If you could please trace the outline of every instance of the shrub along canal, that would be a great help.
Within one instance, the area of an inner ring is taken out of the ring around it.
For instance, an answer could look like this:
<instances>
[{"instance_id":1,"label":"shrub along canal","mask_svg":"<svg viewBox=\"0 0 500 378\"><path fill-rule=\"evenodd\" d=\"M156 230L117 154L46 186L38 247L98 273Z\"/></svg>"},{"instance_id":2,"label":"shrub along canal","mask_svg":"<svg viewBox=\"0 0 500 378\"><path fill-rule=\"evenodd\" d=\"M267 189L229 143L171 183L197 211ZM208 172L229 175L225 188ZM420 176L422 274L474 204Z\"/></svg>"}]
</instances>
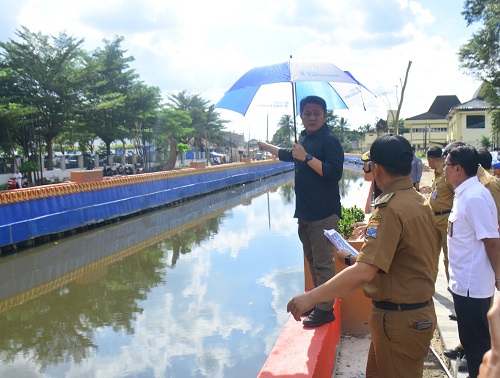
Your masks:
<instances>
[{"instance_id":1,"label":"shrub along canal","mask_svg":"<svg viewBox=\"0 0 500 378\"><path fill-rule=\"evenodd\" d=\"M296 220L292 218L294 208L293 173L287 173L215 194L175 207L153 212L14 254L0 257L0 377L256 377L287 319L286 302L304 288L302 249L296 231ZM364 181L361 173L345 170L341 185L342 204L348 208L355 203L357 191Z\"/></svg>"}]
</instances>

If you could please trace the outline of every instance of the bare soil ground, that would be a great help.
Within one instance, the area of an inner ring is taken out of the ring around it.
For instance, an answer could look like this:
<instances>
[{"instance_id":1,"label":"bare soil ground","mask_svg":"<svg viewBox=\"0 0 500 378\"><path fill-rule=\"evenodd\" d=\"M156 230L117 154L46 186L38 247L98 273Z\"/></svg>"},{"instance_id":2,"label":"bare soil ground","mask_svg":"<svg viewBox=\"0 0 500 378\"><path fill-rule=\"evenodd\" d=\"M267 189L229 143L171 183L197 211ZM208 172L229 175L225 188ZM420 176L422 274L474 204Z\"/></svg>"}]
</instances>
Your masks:
<instances>
[{"instance_id":1,"label":"bare soil ground","mask_svg":"<svg viewBox=\"0 0 500 378\"><path fill-rule=\"evenodd\" d=\"M429 349L429 353L424 363L424 367L423 378L447 378L448 376L446 372L432 352ZM434 349L449 371L452 371L449 363L449 359L442 354L444 346L442 341L438 330L435 330L433 340L431 341L431 345Z\"/></svg>"},{"instance_id":2,"label":"bare soil ground","mask_svg":"<svg viewBox=\"0 0 500 378\"><path fill-rule=\"evenodd\" d=\"M365 367L370 341L370 335L344 334L343 333L340 350L337 360L336 367L333 377L360 378L365 378ZM429 353L424 363L424 367L423 378L448 378L448 375L434 354L429 349ZM452 371L448 358L442 355L442 351L445 349L438 330L436 330L431 344L438 355L446 365L449 371Z\"/></svg>"}]
</instances>

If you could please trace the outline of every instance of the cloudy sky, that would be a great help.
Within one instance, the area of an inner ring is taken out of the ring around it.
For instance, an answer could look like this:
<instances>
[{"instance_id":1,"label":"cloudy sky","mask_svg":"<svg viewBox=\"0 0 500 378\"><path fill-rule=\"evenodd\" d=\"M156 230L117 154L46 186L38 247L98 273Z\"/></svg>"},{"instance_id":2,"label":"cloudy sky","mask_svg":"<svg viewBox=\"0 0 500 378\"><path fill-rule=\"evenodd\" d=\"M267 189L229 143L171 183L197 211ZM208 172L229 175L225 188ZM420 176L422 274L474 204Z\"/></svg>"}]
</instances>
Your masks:
<instances>
[{"instance_id":1,"label":"cloudy sky","mask_svg":"<svg viewBox=\"0 0 500 378\"><path fill-rule=\"evenodd\" d=\"M352 128L375 123L377 118L385 118L388 109L395 109L408 63L412 62L401 113L403 119L426 112L437 95L457 95L462 103L470 99L480 84L459 69L457 54L459 47L471 37L475 27L467 27L462 15L463 1L451 0L282 0L278 1L260 0L85 0L3 0L0 16L0 41L15 39L15 30L24 25L33 32L55 35L62 32L85 40L84 48L88 50L103 46L102 40L122 36L126 39L122 45L135 60L131 65L147 85L158 86L164 95L184 89L215 104L241 75L253 67L286 61L291 54L296 59L330 61L343 70L347 70L379 97L366 103L366 112L361 105L335 113L348 119ZM267 115L243 117L227 111L220 111L223 118L231 120L228 130L250 134L252 138L266 139ZM269 138L273 134L279 117L272 115L269 119Z\"/></svg>"}]
</instances>

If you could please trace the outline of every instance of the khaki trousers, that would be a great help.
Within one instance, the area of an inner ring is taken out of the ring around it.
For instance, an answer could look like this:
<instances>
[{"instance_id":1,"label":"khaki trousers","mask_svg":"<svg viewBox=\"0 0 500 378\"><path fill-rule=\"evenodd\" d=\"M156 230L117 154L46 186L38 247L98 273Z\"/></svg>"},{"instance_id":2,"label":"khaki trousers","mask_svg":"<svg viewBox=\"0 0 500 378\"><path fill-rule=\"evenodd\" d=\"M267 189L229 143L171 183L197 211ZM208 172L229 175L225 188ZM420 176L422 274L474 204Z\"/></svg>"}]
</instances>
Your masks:
<instances>
[{"instance_id":1,"label":"khaki trousers","mask_svg":"<svg viewBox=\"0 0 500 378\"><path fill-rule=\"evenodd\" d=\"M327 218L317 221L310 221L298 220L298 234L303 246L304 255L309 264L313 282L316 287L326 282L335 275L335 270L334 249L333 245L324 234L324 230L337 229L338 223L340 219L339 216L335 214ZM334 301L329 301L317 304L316 308L327 311L332 309Z\"/></svg>"},{"instance_id":2,"label":"khaki trousers","mask_svg":"<svg viewBox=\"0 0 500 378\"><path fill-rule=\"evenodd\" d=\"M408 311L389 311L373 308L369 320L369 324L371 332L371 340L366 369L366 378L421 378L423 374L423 368L424 360L428 354L430 345L437 322L434 305L430 305L420 309ZM415 328L417 322L432 321L432 325L429 329L419 330Z\"/></svg>"},{"instance_id":3,"label":"khaki trousers","mask_svg":"<svg viewBox=\"0 0 500 378\"><path fill-rule=\"evenodd\" d=\"M434 216L436 226L438 230L438 236L440 244L442 248L443 256L443 260L445 268L445 273L447 278L447 282L449 282L449 262L448 257L447 236L448 218L449 214L440 215Z\"/></svg>"}]
</instances>

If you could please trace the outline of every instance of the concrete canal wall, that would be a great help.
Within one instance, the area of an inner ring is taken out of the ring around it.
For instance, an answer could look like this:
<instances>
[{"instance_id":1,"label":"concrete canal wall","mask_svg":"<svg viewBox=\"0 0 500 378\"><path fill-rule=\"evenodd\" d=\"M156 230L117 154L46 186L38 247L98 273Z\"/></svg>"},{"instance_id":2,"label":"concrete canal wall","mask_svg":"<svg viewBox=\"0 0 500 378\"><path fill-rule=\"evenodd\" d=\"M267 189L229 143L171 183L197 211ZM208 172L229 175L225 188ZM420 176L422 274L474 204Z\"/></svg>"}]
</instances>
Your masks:
<instances>
[{"instance_id":1,"label":"concrete canal wall","mask_svg":"<svg viewBox=\"0 0 500 378\"><path fill-rule=\"evenodd\" d=\"M106 270L113 263L150 246L155 245L169 237L220 214L238 204L246 202L268 190L279 187L284 182L293 178L293 171L234 187L229 191L219 191L171 208L166 211L156 211L107 226L97 232L82 233L75 238L69 238L62 243L52 243L48 251L44 251L43 255L28 253L21 253L14 259L7 259L0 264L0 313L6 310L45 294L74 280L84 281ZM86 253L79 253L81 244L85 246Z\"/></svg>"},{"instance_id":2,"label":"concrete canal wall","mask_svg":"<svg viewBox=\"0 0 500 378\"><path fill-rule=\"evenodd\" d=\"M234 163L208 167L200 169L192 168L128 176L118 176L88 181L84 181L85 177L77 177L78 181L0 192L0 248L31 240L48 235L60 233L128 215L194 197L203 195L232 186L239 185L293 170L293 163L270 160L247 163Z\"/></svg>"}]
</instances>

